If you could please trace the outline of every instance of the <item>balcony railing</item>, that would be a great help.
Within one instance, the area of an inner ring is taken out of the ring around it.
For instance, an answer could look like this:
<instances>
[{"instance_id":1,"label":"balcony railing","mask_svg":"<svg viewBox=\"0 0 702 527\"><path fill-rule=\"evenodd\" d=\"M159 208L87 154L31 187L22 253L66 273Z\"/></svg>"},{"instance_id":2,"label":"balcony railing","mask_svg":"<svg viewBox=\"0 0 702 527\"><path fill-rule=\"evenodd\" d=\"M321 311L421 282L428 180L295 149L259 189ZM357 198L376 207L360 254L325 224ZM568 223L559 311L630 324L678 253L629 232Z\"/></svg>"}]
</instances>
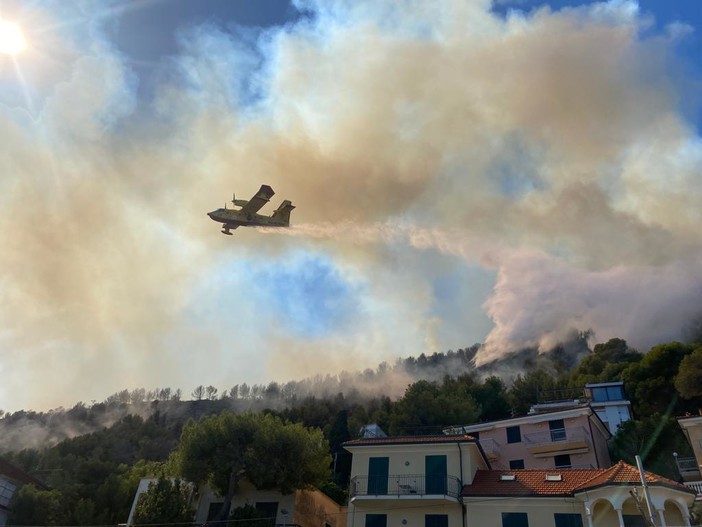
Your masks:
<instances>
[{"instance_id":1,"label":"balcony railing","mask_svg":"<svg viewBox=\"0 0 702 527\"><path fill-rule=\"evenodd\" d=\"M696 499L698 500L702 498L702 481L697 481L693 482L685 482L684 485L689 487L697 492L697 497Z\"/></svg>"},{"instance_id":2,"label":"balcony railing","mask_svg":"<svg viewBox=\"0 0 702 527\"><path fill-rule=\"evenodd\" d=\"M680 471L699 471L699 467L695 457L688 457L684 458L678 457L677 460L677 464Z\"/></svg>"},{"instance_id":3,"label":"balcony railing","mask_svg":"<svg viewBox=\"0 0 702 527\"><path fill-rule=\"evenodd\" d=\"M597 468L592 465L593 464L584 463L582 464L576 464L564 465L555 467L555 470L564 469L590 469Z\"/></svg>"},{"instance_id":4,"label":"balcony railing","mask_svg":"<svg viewBox=\"0 0 702 527\"><path fill-rule=\"evenodd\" d=\"M563 428L546 431L527 434L524 435L524 442L527 447L532 446L536 446L558 442L577 442L588 441L589 437L584 427L574 427L572 428Z\"/></svg>"},{"instance_id":5,"label":"balcony railing","mask_svg":"<svg viewBox=\"0 0 702 527\"><path fill-rule=\"evenodd\" d=\"M353 498L357 496L411 496L444 495L456 498L460 495L462 486L460 480L453 476L400 475L392 475L388 476L356 476L352 478L348 497Z\"/></svg>"},{"instance_id":6,"label":"balcony railing","mask_svg":"<svg viewBox=\"0 0 702 527\"><path fill-rule=\"evenodd\" d=\"M498 442L491 438L484 438L479 440L481 446L486 455L490 459L495 459L499 456L500 446Z\"/></svg>"}]
</instances>

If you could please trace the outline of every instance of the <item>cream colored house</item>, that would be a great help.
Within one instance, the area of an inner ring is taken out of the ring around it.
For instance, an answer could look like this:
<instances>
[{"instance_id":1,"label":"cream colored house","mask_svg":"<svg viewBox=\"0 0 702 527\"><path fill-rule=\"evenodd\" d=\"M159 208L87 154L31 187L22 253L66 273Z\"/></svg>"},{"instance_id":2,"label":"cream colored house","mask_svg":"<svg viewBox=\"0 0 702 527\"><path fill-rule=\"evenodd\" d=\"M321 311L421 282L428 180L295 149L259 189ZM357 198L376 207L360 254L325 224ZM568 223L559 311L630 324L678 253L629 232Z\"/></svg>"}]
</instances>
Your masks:
<instances>
[{"instance_id":1,"label":"cream colored house","mask_svg":"<svg viewBox=\"0 0 702 527\"><path fill-rule=\"evenodd\" d=\"M345 443L344 447L352 454L352 461L347 526L352 527L387 527L391 526L438 527L464 527L464 519L462 498L463 482L472 481L477 471L489 469L489 465L477 441L469 436L440 436L363 438Z\"/></svg>"},{"instance_id":2,"label":"cream colored house","mask_svg":"<svg viewBox=\"0 0 702 527\"><path fill-rule=\"evenodd\" d=\"M349 493L348 527L635 527L643 524L643 517L632 491L643 497L638 469L621 462L609 468L493 470L478 440L468 436L442 436L366 438L348 442L344 446L353 455ZM645 473L657 527L690 526L688 509L694 501L694 492L683 485L650 473Z\"/></svg>"},{"instance_id":3,"label":"cream colored house","mask_svg":"<svg viewBox=\"0 0 702 527\"><path fill-rule=\"evenodd\" d=\"M608 469L522 470L514 471L491 470L478 472L472 482L464 487L462 495L472 525L503 527L549 526L560 527L645 527L644 514L649 514L642 493L640 474L636 468L621 461ZM655 525L659 527L691 526L688 509L694 502L695 492L676 482L646 471L646 480L648 485Z\"/></svg>"},{"instance_id":4,"label":"cream colored house","mask_svg":"<svg viewBox=\"0 0 702 527\"><path fill-rule=\"evenodd\" d=\"M607 443L611 435L608 428L589 405L582 404L567 408L550 411L541 411L521 417L490 422L454 427L444 430L448 434L455 433L468 434L478 439L493 468L512 469L596 468L608 468L611 464Z\"/></svg>"},{"instance_id":5,"label":"cream colored house","mask_svg":"<svg viewBox=\"0 0 702 527\"><path fill-rule=\"evenodd\" d=\"M238 507L249 505L257 509L271 520L267 524L271 526L320 527L346 527L347 509L316 489L304 490L297 490L293 493L284 495L274 490L259 490L244 480L240 485L232 501L232 510ZM191 504L195 511L193 521L200 525L214 518L223 503L223 499L205 485L197 489L192 485ZM131 508L127 524L132 526L135 509L140 496L147 491L150 483L155 482L156 478L146 478L141 480Z\"/></svg>"},{"instance_id":6,"label":"cream colored house","mask_svg":"<svg viewBox=\"0 0 702 527\"><path fill-rule=\"evenodd\" d=\"M693 450L694 457L688 458L681 458L676 455L676 462L681 476L688 486L696 490L698 496L702 497L702 410L700 415L689 415L677 418L678 422L687 438Z\"/></svg>"}]
</instances>

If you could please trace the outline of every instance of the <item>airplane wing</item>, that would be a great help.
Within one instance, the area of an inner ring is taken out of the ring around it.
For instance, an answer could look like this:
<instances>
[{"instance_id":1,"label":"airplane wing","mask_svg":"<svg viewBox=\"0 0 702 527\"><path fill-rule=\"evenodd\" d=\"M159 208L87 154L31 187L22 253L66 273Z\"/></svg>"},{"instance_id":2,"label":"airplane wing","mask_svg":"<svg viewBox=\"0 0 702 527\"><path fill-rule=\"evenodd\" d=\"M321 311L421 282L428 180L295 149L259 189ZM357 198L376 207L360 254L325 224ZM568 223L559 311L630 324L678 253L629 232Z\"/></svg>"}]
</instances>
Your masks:
<instances>
[{"instance_id":1,"label":"airplane wing","mask_svg":"<svg viewBox=\"0 0 702 527\"><path fill-rule=\"evenodd\" d=\"M240 212L247 214L255 213L265 205L275 193L271 187L267 185L262 185L258 192L243 206Z\"/></svg>"}]
</instances>

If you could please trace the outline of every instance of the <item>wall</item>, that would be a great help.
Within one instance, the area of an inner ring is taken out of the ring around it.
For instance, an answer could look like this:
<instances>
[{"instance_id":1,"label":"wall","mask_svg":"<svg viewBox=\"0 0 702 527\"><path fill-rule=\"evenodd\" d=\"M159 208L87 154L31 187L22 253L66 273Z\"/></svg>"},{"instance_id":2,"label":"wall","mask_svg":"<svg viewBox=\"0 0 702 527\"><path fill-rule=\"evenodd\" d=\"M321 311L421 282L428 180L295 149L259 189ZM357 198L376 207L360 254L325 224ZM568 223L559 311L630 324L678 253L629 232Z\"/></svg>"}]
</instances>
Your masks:
<instances>
[{"instance_id":1,"label":"wall","mask_svg":"<svg viewBox=\"0 0 702 527\"><path fill-rule=\"evenodd\" d=\"M376 510L357 510L349 515L347 522L347 527L365 527L365 517L367 513L371 513L387 514L387 527L425 527L425 514L444 514L448 515L448 527L463 527L462 509L460 504L456 504L436 506L427 506L419 510L416 505L406 500L400 508L393 507Z\"/></svg>"},{"instance_id":2,"label":"wall","mask_svg":"<svg viewBox=\"0 0 702 527\"><path fill-rule=\"evenodd\" d=\"M457 442L448 444L429 444L374 446L354 447L350 449L353 455L352 460L351 477L359 475L363 476L368 474L369 457L389 457L389 465L388 474L393 475L423 475L425 471L425 457L429 455L447 455L447 475L456 477L465 482L471 481L476 469L476 457L470 454L470 450L477 450L477 446L470 444L462 444L461 448L463 452L463 473L460 469L461 463Z\"/></svg>"},{"instance_id":3,"label":"wall","mask_svg":"<svg viewBox=\"0 0 702 527\"><path fill-rule=\"evenodd\" d=\"M247 482L241 482L237 491L232 501L232 508L248 505L254 506L258 502L277 502L278 506L276 520L276 524L291 524L295 506L295 494L282 495L281 493L274 490L258 490ZM207 487L203 487L196 508L195 523L206 523L209 509L211 503L222 502L223 498L220 497ZM287 514L283 513L287 510Z\"/></svg>"},{"instance_id":4,"label":"wall","mask_svg":"<svg viewBox=\"0 0 702 527\"><path fill-rule=\"evenodd\" d=\"M508 469L510 460L524 459L525 469L554 469L554 463L553 454L546 457L534 457L526 448L525 436L533 433L547 434L549 430L549 420L558 416L543 415L544 420L540 422L521 422L520 427L522 441L518 443L507 443L507 427L500 422L501 426L488 430L480 431L480 440L492 439L499 444L499 456L496 461L490 463L495 469ZM570 454L572 465L579 465L606 468L611 465L607 451L606 442L602 443L604 438L600 437L600 445L590 445L589 451L584 453ZM587 414L563 419L566 430L578 429L589 436L590 430ZM601 436L593 426L593 436ZM606 464L598 463L598 458L604 458ZM594 447L598 447L598 456L595 455ZM599 455L602 450L604 455ZM509 426L513 424L506 422Z\"/></svg>"},{"instance_id":5,"label":"wall","mask_svg":"<svg viewBox=\"0 0 702 527\"><path fill-rule=\"evenodd\" d=\"M332 527L346 527L347 507L340 505L319 490L297 490L295 498L295 508L293 516L292 523L305 527L323 527L326 522Z\"/></svg>"},{"instance_id":6,"label":"wall","mask_svg":"<svg viewBox=\"0 0 702 527\"><path fill-rule=\"evenodd\" d=\"M583 525L587 525L584 515L585 511L582 503L573 498L481 498L466 498L467 518L467 527L502 527L502 512L527 512L529 525L533 527L554 526L554 513L577 513L582 515Z\"/></svg>"}]
</instances>

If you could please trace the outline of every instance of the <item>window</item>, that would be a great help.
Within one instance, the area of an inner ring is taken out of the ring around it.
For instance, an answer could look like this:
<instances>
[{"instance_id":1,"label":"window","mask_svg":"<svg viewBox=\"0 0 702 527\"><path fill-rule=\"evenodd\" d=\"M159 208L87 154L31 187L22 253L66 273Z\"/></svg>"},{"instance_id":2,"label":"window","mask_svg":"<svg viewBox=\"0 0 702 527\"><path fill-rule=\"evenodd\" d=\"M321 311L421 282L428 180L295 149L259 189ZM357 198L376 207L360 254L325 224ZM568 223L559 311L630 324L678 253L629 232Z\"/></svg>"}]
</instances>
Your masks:
<instances>
[{"instance_id":1,"label":"window","mask_svg":"<svg viewBox=\"0 0 702 527\"><path fill-rule=\"evenodd\" d=\"M522 459L517 459L513 460L509 460L509 468L512 469L524 469L524 460Z\"/></svg>"},{"instance_id":2,"label":"window","mask_svg":"<svg viewBox=\"0 0 702 527\"><path fill-rule=\"evenodd\" d=\"M207 516L207 521L211 521L215 519L220 511L224 503L222 502L213 502L209 504L209 506Z\"/></svg>"},{"instance_id":3,"label":"window","mask_svg":"<svg viewBox=\"0 0 702 527\"><path fill-rule=\"evenodd\" d=\"M425 517L425 527L448 527L448 515L442 514L426 514Z\"/></svg>"},{"instance_id":4,"label":"window","mask_svg":"<svg viewBox=\"0 0 702 527\"><path fill-rule=\"evenodd\" d=\"M506 427L507 443L517 443L521 442L521 435L519 426Z\"/></svg>"},{"instance_id":5,"label":"window","mask_svg":"<svg viewBox=\"0 0 702 527\"><path fill-rule=\"evenodd\" d=\"M551 441L562 441L566 440L566 434L565 427L563 419L558 419L549 421L549 426Z\"/></svg>"},{"instance_id":6,"label":"window","mask_svg":"<svg viewBox=\"0 0 702 527\"><path fill-rule=\"evenodd\" d=\"M581 515L576 513L554 513L554 517L555 527L583 527L583 524Z\"/></svg>"},{"instance_id":7,"label":"window","mask_svg":"<svg viewBox=\"0 0 702 527\"><path fill-rule=\"evenodd\" d=\"M255 505L256 510L260 512L265 520L266 521L259 521L262 526L270 525L269 526L275 525L276 523L278 508L278 502L256 502Z\"/></svg>"},{"instance_id":8,"label":"window","mask_svg":"<svg viewBox=\"0 0 702 527\"><path fill-rule=\"evenodd\" d=\"M607 396L606 389L604 388L592 388L592 398L593 402L602 402L607 401Z\"/></svg>"},{"instance_id":9,"label":"window","mask_svg":"<svg viewBox=\"0 0 702 527\"><path fill-rule=\"evenodd\" d=\"M502 527L528 527L528 518L527 513L519 512L511 512L509 513L502 513Z\"/></svg>"},{"instance_id":10,"label":"window","mask_svg":"<svg viewBox=\"0 0 702 527\"><path fill-rule=\"evenodd\" d=\"M618 401L625 399L622 387L623 386L618 385L614 386L592 388L592 400L595 402Z\"/></svg>"},{"instance_id":11,"label":"window","mask_svg":"<svg viewBox=\"0 0 702 527\"><path fill-rule=\"evenodd\" d=\"M387 514L366 514L365 521L365 527L387 527Z\"/></svg>"},{"instance_id":12,"label":"window","mask_svg":"<svg viewBox=\"0 0 702 527\"><path fill-rule=\"evenodd\" d=\"M481 439L480 438L480 432L478 431L474 432L471 432L467 435L469 435L473 437L477 440Z\"/></svg>"},{"instance_id":13,"label":"window","mask_svg":"<svg viewBox=\"0 0 702 527\"><path fill-rule=\"evenodd\" d=\"M425 484L425 490L426 494L446 494L447 490L447 455L429 455L425 457L425 475L426 479Z\"/></svg>"},{"instance_id":14,"label":"window","mask_svg":"<svg viewBox=\"0 0 702 527\"><path fill-rule=\"evenodd\" d=\"M556 468L571 468L571 460L569 454L560 455L554 456L554 463Z\"/></svg>"},{"instance_id":15,"label":"window","mask_svg":"<svg viewBox=\"0 0 702 527\"><path fill-rule=\"evenodd\" d=\"M624 396L622 386L611 386L606 388L607 392L607 400L611 401L624 400Z\"/></svg>"},{"instance_id":16,"label":"window","mask_svg":"<svg viewBox=\"0 0 702 527\"><path fill-rule=\"evenodd\" d=\"M368 485L368 495L386 495L388 491L389 457L371 457L369 460Z\"/></svg>"}]
</instances>

